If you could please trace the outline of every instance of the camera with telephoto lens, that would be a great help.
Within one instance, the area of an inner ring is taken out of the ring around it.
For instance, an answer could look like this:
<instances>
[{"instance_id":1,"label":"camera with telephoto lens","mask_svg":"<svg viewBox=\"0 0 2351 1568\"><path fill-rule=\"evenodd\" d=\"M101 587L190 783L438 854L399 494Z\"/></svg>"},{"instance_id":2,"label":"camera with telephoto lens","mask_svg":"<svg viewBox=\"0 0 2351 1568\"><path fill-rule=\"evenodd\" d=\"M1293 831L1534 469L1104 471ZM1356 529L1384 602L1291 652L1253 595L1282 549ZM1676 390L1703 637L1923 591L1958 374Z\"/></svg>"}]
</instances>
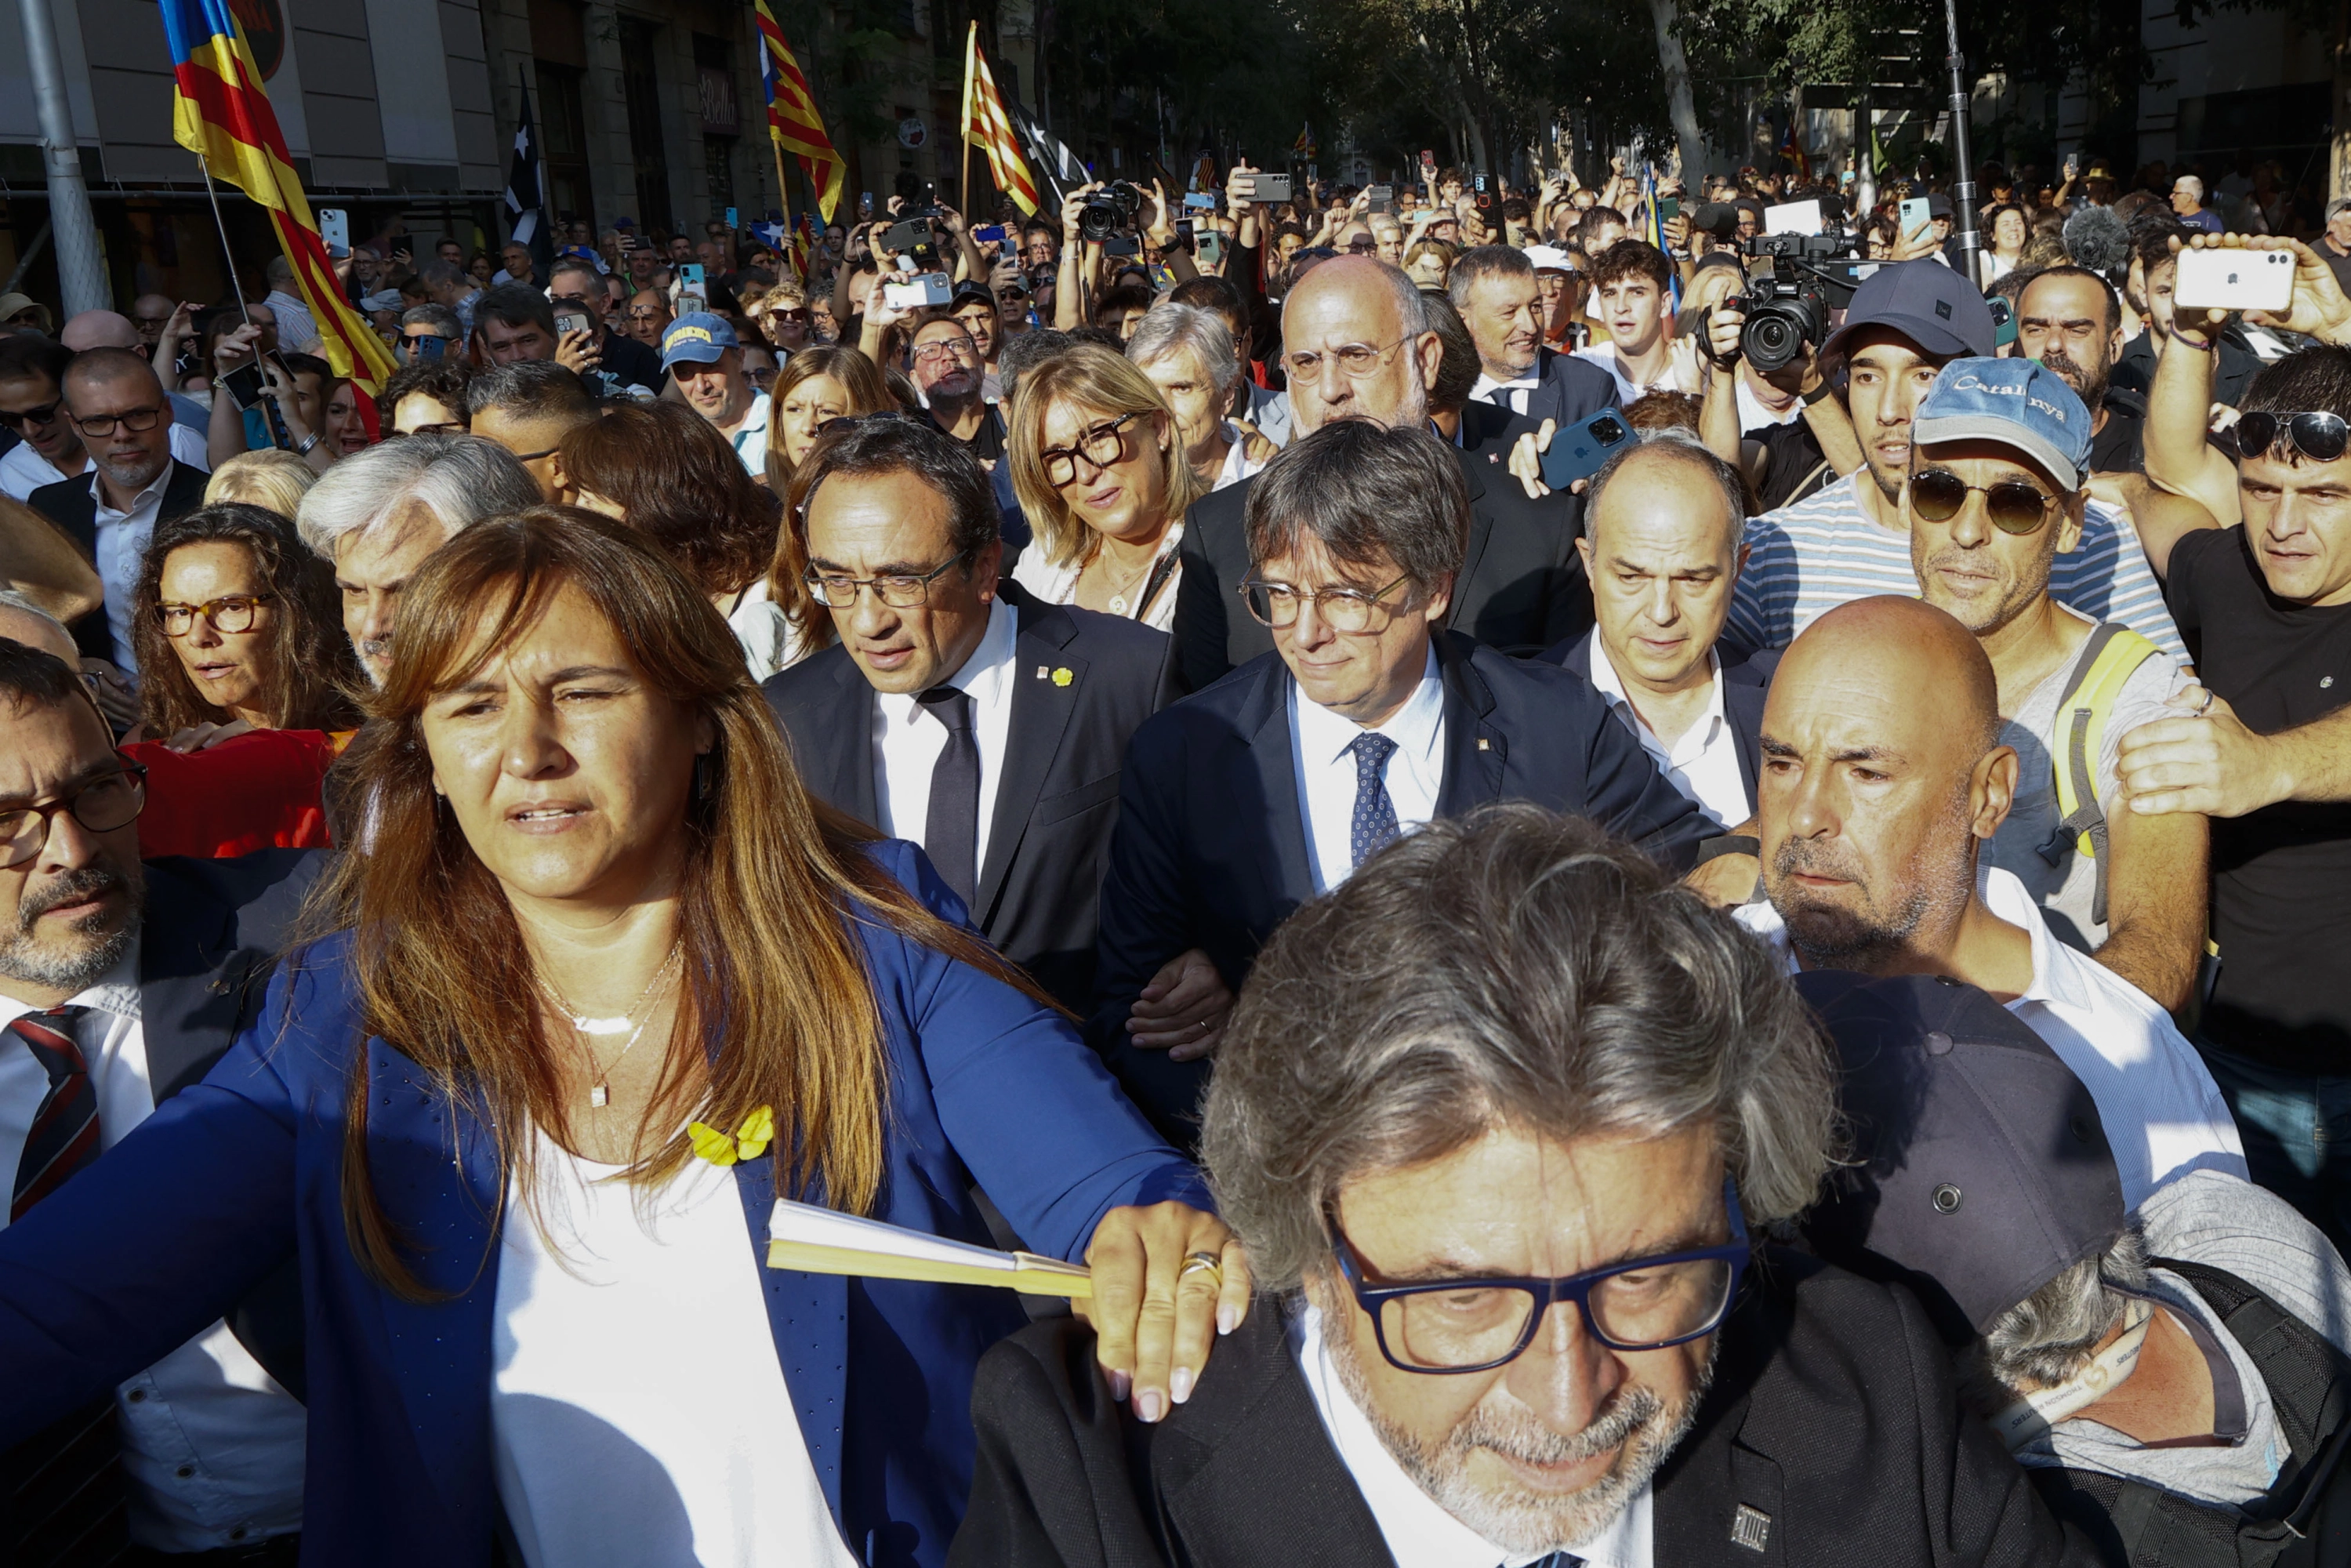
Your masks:
<instances>
[{"instance_id":1,"label":"camera with telephoto lens","mask_svg":"<svg viewBox=\"0 0 2351 1568\"><path fill-rule=\"evenodd\" d=\"M1118 230L1133 225L1140 211L1145 194L1131 182L1118 181L1084 196L1078 224L1081 238L1088 243L1102 243Z\"/></svg>"},{"instance_id":2,"label":"camera with telephoto lens","mask_svg":"<svg viewBox=\"0 0 2351 1568\"><path fill-rule=\"evenodd\" d=\"M1801 359L1808 343L1816 348L1829 335L1832 311L1848 305L1860 281L1875 266L1854 259L1854 246L1839 229L1818 235L1784 234L1755 236L1740 246L1747 256L1771 258L1771 272L1751 277L1740 303L1744 318L1740 351L1759 374L1770 374Z\"/></svg>"}]
</instances>

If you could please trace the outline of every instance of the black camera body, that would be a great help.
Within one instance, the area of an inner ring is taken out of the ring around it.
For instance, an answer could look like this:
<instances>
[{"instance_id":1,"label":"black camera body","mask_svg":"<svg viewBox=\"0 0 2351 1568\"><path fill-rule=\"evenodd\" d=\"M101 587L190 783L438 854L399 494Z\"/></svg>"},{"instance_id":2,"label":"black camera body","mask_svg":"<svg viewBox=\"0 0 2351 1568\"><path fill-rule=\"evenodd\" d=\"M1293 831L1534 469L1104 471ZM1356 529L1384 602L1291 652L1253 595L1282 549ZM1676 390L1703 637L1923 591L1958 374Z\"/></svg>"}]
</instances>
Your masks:
<instances>
[{"instance_id":1,"label":"black camera body","mask_svg":"<svg viewBox=\"0 0 2351 1568\"><path fill-rule=\"evenodd\" d=\"M1829 334L1832 311L1848 305L1862 278L1876 267L1853 258L1853 244L1839 229L1817 235L1789 234L1759 235L1742 243L1746 256L1771 258L1771 272L1750 278L1741 302L1745 320L1740 338L1740 352L1760 375L1777 371L1800 358L1808 343L1816 348Z\"/></svg>"},{"instance_id":2,"label":"black camera body","mask_svg":"<svg viewBox=\"0 0 2351 1568\"><path fill-rule=\"evenodd\" d=\"M1140 212L1144 193L1130 182L1117 181L1084 197L1078 224L1081 240L1101 244L1120 229L1132 225Z\"/></svg>"},{"instance_id":3,"label":"black camera body","mask_svg":"<svg viewBox=\"0 0 2351 1568\"><path fill-rule=\"evenodd\" d=\"M885 249L914 259L917 271L935 270L940 250L936 221L943 214L935 204L914 210L884 232L881 243Z\"/></svg>"}]
</instances>

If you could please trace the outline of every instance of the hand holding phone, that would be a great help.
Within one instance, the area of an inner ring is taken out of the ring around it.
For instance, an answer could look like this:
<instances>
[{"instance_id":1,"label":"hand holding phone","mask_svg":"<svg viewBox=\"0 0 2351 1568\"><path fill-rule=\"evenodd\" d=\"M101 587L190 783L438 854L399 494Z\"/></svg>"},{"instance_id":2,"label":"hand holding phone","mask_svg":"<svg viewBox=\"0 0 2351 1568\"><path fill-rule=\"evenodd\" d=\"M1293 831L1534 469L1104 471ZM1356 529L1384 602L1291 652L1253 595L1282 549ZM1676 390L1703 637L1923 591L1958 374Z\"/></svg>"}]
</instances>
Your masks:
<instances>
[{"instance_id":1,"label":"hand holding phone","mask_svg":"<svg viewBox=\"0 0 2351 1568\"><path fill-rule=\"evenodd\" d=\"M1605 409L1579 423L1555 431L1541 458L1541 481L1554 491L1562 491L1597 474L1614 454L1634 437L1618 409Z\"/></svg>"},{"instance_id":2,"label":"hand holding phone","mask_svg":"<svg viewBox=\"0 0 2351 1568\"><path fill-rule=\"evenodd\" d=\"M2292 250L2199 247L2182 250L2178 256L2174 298L2176 309L2255 310L2275 314L2284 313L2293 303L2295 258Z\"/></svg>"}]
</instances>

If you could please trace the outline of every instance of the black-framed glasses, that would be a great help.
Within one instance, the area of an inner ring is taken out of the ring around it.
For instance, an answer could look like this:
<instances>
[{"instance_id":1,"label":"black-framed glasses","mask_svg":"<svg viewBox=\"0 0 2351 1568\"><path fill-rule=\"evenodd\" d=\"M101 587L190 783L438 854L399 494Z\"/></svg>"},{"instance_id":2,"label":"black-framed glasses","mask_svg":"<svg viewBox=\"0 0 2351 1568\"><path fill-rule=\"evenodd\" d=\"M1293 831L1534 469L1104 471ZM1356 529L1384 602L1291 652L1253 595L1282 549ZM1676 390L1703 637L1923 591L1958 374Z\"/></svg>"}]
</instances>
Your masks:
<instances>
[{"instance_id":1,"label":"black-framed glasses","mask_svg":"<svg viewBox=\"0 0 2351 1568\"><path fill-rule=\"evenodd\" d=\"M1725 1244L1635 1260L1562 1278L1464 1278L1389 1286L1371 1284L1366 1266L1334 1224L1334 1249L1342 1276L1373 1324L1382 1354L1398 1370L1437 1375L1476 1374L1506 1364L1525 1352L1552 1306L1573 1302L1595 1338L1614 1351L1635 1352L1663 1349L1701 1338L1718 1329L1733 1306L1751 1250L1734 1182L1727 1176L1722 1188L1732 1239Z\"/></svg>"},{"instance_id":2,"label":"black-framed glasses","mask_svg":"<svg viewBox=\"0 0 2351 1568\"><path fill-rule=\"evenodd\" d=\"M166 636L176 639L190 634L195 618L201 616L217 632L225 634L241 634L253 630L259 604L272 601L274 594L225 596L198 604L167 601L157 605L157 614Z\"/></svg>"},{"instance_id":3,"label":"black-framed glasses","mask_svg":"<svg viewBox=\"0 0 2351 1568\"><path fill-rule=\"evenodd\" d=\"M2318 462L2332 462L2343 456L2351 441L2351 423L2333 413L2320 411L2277 413L2259 412L2241 414L2233 429L2240 456L2255 457L2270 452L2283 434L2292 450Z\"/></svg>"},{"instance_id":4,"label":"black-framed glasses","mask_svg":"<svg viewBox=\"0 0 2351 1568\"><path fill-rule=\"evenodd\" d=\"M147 768L118 758L118 769L88 781L73 792L48 802L0 809L0 867L14 867L35 858L47 840L57 812L66 811L89 832L112 832L133 822L144 810Z\"/></svg>"},{"instance_id":5,"label":"black-framed glasses","mask_svg":"<svg viewBox=\"0 0 2351 1568\"><path fill-rule=\"evenodd\" d=\"M53 399L49 402L20 412L0 411L0 424L13 430L21 429L26 423L46 426L56 421L61 400Z\"/></svg>"},{"instance_id":6,"label":"black-framed glasses","mask_svg":"<svg viewBox=\"0 0 2351 1568\"><path fill-rule=\"evenodd\" d=\"M811 566L802 576L810 591L832 610L853 608L862 591L871 588L883 603L893 608L912 608L926 603L930 584L969 559L967 552L959 553L925 574L883 574L862 579L821 571Z\"/></svg>"},{"instance_id":7,"label":"black-framed glasses","mask_svg":"<svg viewBox=\"0 0 2351 1568\"><path fill-rule=\"evenodd\" d=\"M1360 343L1346 344L1326 351L1303 350L1287 353L1281 356L1290 376L1312 382L1318 379L1326 361L1335 361L1348 378L1360 379L1374 373L1405 340L1402 338L1385 346ZM1326 249L1322 252L1325 256L1336 254Z\"/></svg>"},{"instance_id":8,"label":"black-framed glasses","mask_svg":"<svg viewBox=\"0 0 2351 1568\"><path fill-rule=\"evenodd\" d=\"M153 430L163 416L163 411L159 405L122 412L119 414L103 414L87 418L74 417L73 422L79 433L86 437L104 438L114 434L118 424L130 433L141 434Z\"/></svg>"},{"instance_id":9,"label":"black-framed glasses","mask_svg":"<svg viewBox=\"0 0 2351 1568\"><path fill-rule=\"evenodd\" d=\"M963 360L972 357L976 352L974 345L967 340L939 340L914 347L910 356L918 363L947 359Z\"/></svg>"},{"instance_id":10,"label":"black-framed glasses","mask_svg":"<svg viewBox=\"0 0 2351 1568\"><path fill-rule=\"evenodd\" d=\"M1396 588L1411 580L1407 574L1374 591L1344 587L1330 587L1305 593L1290 584L1258 579L1244 580L1238 587L1253 618L1273 629L1285 629L1296 623L1301 603L1311 599L1320 620L1332 630L1343 633L1360 633L1374 629L1375 617L1384 609L1391 618L1397 608L1383 602Z\"/></svg>"},{"instance_id":11,"label":"black-framed glasses","mask_svg":"<svg viewBox=\"0 0 2351 1568\"><path fill-rule=\"evenodd\" d=\"M1964 507L1970 494L1984 495L1987 517L2000 531L2015 536L2031 535L2040 528L2060 498L2022 479L2002 479L1988 486L1969 486L1959 475L1946 469L1930 467L1916 471L1908 480L1911 507L1925 520L1938 524L1950 520Z\"/></svg>"},{"instance_id":12,"label":"black-framed glasses","mask_svg":"<svg viewBox=\"0 0 2351 1568\"><path fill-rule=\"evenodd\" d=\"M1098 471L1124 456L1127 426L1143 416L1140 413L1130 413L1085 429L1071 446L1044 448L1038 454L1048 483L1058 487L1076 478L1076 461L1081 457Z\"/></svg>"}]
</instances>

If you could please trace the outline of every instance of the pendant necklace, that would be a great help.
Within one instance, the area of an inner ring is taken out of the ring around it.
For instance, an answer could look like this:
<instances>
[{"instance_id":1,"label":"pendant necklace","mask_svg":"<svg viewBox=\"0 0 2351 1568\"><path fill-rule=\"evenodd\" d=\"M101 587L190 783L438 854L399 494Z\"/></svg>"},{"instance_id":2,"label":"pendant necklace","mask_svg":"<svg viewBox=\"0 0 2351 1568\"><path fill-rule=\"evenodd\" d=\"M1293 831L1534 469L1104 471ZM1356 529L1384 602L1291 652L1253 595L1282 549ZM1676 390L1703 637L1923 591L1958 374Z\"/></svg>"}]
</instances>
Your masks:
<instances>
[{"instance_id":1,"label":"pendant necklace","mask_svg":"<svg viewBox=\"0 0 2351 1568\"><path fill-rule=\"evenodd\" d=\"M1130 614L1126 594L1140 585L1156 561L1155 558L1144 562L1141 568L1130 573L1119 591L1108 598L1107 608L1110 613L1123 616ZM1102 559L1106 568L1111 564L1105 549ZM1140 612L1141 606L1136 606L1136 613Z\"/></svg>"},{"instance_id":2,"label":"pendant necklace","mask_svg":"<svg viewBox=\"0 0 2351 1568\"><path fill-rule=\"evenodd\" d=\"M590 1087L590 1103L592 1108L604 1108L610 1102L609 1077L652 1022L650 1013L641 1021L634 1017L668 974L681 954L680 944L674 941L672 949L627 1014L607 1019L579 1014L543 975L536 975L538 984L559 1012L580 1035L590 1037L610 1036L628 1030L628 1038L609 1065L597 1064L592 1045L587 1047L591 1065L598 1067L599 1080Z\"/></svg>"}]
</instances>

